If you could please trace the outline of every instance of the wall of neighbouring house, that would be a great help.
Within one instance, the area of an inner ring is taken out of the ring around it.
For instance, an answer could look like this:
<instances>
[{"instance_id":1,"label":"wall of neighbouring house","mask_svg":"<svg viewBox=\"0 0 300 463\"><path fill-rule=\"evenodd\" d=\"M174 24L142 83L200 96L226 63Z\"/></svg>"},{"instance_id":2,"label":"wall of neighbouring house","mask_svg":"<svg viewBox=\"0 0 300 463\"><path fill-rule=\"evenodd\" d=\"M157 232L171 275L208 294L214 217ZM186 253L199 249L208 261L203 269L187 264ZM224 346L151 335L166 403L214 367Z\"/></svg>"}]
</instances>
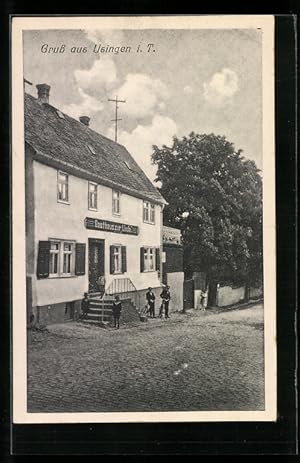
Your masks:
<instances>
[{"instance_id":1,"label":"wall of neighbouring house","mask_svg":"<svg viewBox=\"0 0 300 463\"><path fill-rule=\"evenodd\" d=\"M262 297L263 297L263 287L261 286L259 287L252 287L250 288L249 297L251 299L258 299Z\"/></svg>"},{"instance_id":2,"label":"wall of neighbouring house","mask_svg":"<svg viewBox=\"0 0 300 463\"><path fill-rule=\"evenodd\" d=\"M166 284L167 282L167 274L175 272L183 272L183 247L173 244L163 243L163 250L165 253L166 261L163 265L163 283Z\"/></svg>"},{"instance_id":3,"label":"wall of neighbouring house","mask_svg":"<svg viewBox=\"0 0 300 463\"><path fill-rule=\"evenodd\" d=\"M236 288L232 288L231 286L223 286L218 288L217 292L217 296L216 305L220 307L228 306L234 304L235 304L241 301L245 298L245 288L244 286Z\"/></svg>"},{"instance_id":4,"label":"wall of neighbouring house","mask_svg":"<svg viewBox=\"0 0 300 463\"><path fill-rule=\"evenodd\" d=\"M170 288L171 298L170 302L169 307L170 312L175 311L179 311L183 310L184 305L183 290L184 277L184 273L181 271L182 272L177 272L167 273L167 283Z\"/></svg>"}]
</instances>

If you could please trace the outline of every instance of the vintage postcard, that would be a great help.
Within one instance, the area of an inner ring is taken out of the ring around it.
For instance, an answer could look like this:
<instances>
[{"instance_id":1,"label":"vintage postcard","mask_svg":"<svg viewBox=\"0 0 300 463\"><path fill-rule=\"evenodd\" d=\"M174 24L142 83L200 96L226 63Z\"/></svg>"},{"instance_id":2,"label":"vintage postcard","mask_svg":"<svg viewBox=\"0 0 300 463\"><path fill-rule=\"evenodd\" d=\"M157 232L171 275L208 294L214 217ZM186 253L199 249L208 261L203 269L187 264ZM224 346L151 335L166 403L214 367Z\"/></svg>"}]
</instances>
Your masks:
<instances>
[{"instance_id":1,"label":"vintage postcard","mask_svg":"<svg viewBox=\"0 0 300 463\"><path fill-rule=\"evenodd\" d=\"M236 16L13 17L11 29L12 97L13 332L13 423L264 421L277 421L276 368L274 78L274 18L270 16Z\"/></svg>"}]
</instances>

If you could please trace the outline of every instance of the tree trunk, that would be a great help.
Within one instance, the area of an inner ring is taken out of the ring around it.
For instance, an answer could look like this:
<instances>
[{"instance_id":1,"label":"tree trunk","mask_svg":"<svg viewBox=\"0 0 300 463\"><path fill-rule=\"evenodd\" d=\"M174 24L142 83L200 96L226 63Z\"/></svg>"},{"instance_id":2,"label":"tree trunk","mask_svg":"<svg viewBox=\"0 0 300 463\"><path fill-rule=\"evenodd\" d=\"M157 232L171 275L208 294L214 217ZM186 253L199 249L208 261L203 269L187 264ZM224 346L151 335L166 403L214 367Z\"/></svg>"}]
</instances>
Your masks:
<instances>
[{"instance_id":1,"label":"tree trunk","mask_svg":"<svg viewBox=\"0 0 300 463\"><path fill-rule=\"evenodd\" d=\"M250 286L249 282L246 282L245 285L245 302L249 302L250 298Z\"/></svg>"}]
</instances>

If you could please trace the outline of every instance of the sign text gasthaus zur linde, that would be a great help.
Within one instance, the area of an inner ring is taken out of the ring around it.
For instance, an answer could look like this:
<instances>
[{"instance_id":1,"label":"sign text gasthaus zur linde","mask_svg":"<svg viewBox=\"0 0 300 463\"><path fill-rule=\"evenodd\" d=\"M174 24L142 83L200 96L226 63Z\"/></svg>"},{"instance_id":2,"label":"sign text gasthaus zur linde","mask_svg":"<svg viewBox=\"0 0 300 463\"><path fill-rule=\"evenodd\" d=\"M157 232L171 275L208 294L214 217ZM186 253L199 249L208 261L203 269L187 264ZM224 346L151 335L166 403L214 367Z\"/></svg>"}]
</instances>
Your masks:
<instances>
[{"instance_id":1,"label":"sign text gasthaus zur linde","mask_svg":"<svg viewBox=\"0 0 300 463\"><path fill-rule=\"evenodd\" d=\"M119 223L105 220L86 217L85 222L85 227L88 229L98 230L124 234L134 235L138 236L138 227L134 225Z\"/></svg>"}]
</instances>

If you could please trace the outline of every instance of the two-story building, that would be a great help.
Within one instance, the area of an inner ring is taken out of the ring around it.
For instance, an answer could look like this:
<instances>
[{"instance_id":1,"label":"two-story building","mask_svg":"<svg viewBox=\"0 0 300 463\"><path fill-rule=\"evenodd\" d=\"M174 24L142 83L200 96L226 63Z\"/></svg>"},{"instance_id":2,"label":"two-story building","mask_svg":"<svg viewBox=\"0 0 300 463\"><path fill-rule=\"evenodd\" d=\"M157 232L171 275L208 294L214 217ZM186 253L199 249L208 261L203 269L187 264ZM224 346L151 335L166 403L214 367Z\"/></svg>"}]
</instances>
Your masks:
<instances>
[{"instance_id":1,"label":"two-story building","mask_svg":"<svg viewBox=\"0 0 300 463\"><path fill-rule=\"evenodd\" d=\"M159 292L161 286L162 264L160 257L162 250L162 214L165 201L161 195L134 160L125 147L101 135L89 127L89 118L83 115L78 122L49 104L49 85L38 85L38 98L25 94L26 247L28 314L41 323L54 323L73 318L80 310L80 304L85 292L96 293L103 287L108 294L129 291L144 291L150 286Z\"/></svg>"}]
</instances>

